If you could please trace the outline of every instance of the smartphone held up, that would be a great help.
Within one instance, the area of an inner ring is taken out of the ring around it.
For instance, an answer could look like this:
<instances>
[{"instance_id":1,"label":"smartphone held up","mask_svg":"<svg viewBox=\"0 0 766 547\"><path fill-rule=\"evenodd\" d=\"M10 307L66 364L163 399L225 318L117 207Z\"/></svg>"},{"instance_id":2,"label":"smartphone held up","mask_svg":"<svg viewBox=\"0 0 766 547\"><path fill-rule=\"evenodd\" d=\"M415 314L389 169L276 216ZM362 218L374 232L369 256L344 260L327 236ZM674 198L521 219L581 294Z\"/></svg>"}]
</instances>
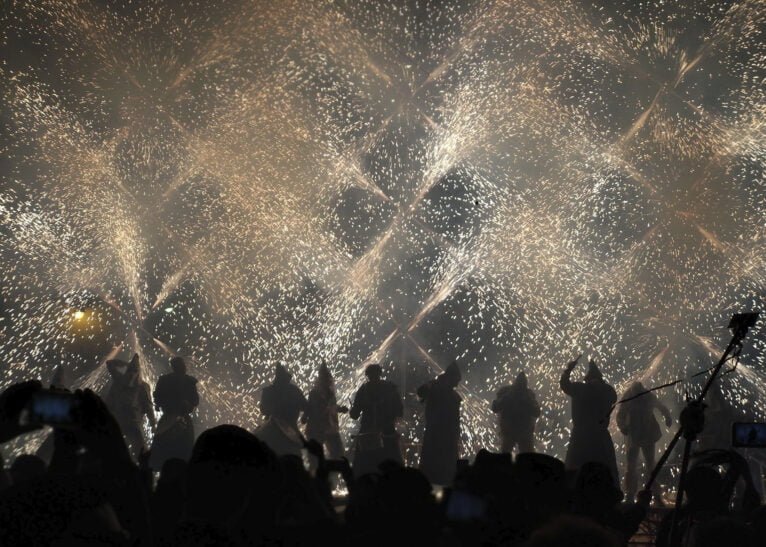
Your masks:
<instances>
[{"instance_id":1,"label":"smartphone held up","mask_svg":"<svg viewBox=\"0 0 766 547\"><path fill-rule=\"evenodd\" d=\"M32 395L27 405L21 413L19 419L20 425L25 426L33 425L38 426L60 426L73 425L77 419L77 410L81 403L80 398L73 393L53 390L42 390Z\"/></svg>"}]
</instances>

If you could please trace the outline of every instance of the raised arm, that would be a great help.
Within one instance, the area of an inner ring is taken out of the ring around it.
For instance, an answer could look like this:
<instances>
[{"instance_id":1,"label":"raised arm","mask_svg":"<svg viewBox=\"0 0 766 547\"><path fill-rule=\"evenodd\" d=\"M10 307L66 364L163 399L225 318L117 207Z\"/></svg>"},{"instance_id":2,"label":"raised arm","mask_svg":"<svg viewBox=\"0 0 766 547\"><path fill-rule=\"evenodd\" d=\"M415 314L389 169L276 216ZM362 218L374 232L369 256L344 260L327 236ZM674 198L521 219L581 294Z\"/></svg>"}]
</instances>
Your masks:
<instances>
[{"instance_id":1,"label":"raised arm","mask_svg":"<svg viewBox=\"0 0 766 547\"><path fill-rule=\"evenodd\" d=\"M571 374L575 367L576 367L581 356L578 356L576 359L568 363L561 377L560 382L560 386L563 392L569 395L572 395L574 391L574 384L571 380Z\"/></svg>"}]
</instances>

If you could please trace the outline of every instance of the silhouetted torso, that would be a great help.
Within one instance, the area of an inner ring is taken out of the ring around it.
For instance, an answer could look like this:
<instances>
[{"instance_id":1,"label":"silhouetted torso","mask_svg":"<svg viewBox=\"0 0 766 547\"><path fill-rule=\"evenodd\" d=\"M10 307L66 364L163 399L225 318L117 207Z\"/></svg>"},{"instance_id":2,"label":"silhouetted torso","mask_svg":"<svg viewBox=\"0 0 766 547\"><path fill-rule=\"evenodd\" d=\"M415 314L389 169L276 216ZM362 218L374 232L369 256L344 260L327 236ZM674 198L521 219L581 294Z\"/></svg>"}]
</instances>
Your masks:
<instances>
[{"instance_id":1,"label":"silhouetted torso","mask_svg":"<svg viewBox=\"0 0 766 547\"><path fill-rule=\"evenodd\" d=\"M396 386L392 383L385 380L379 380L374 382L370 381L363 384L357 393L350 412L351 417L355 419L361 418L359 433L378 433L391 434L395 432L395 421L403 415L403 405Z\"/></svg>"},{"instance_id":2,"label":"silhouetted torso","mask_svg":"<svg viewBox=\"0 0 766 547\"><path fill-rule=\"evenodd\" d=\"M460 436L460 410L462 399L458 393L440 376L435 380L419 388L418 393L425 402L425 419L426 425L421 454L420 469L432 483L445 485L450 484L455 475L457 460L459 456Z\"/></svg>"},{"instance_id":3,"label":"silhouetted torso","mask_svg":"<svg viewBox=\"0 0 766 547\"><path fill-rule=\"evenodd\" d=\"M138 381L129 381L123 373L122 375L113 375L111 385L106 400L108 407L124 431L129 428L139 427L143 420L144 415L151 411L150 389L146 382Z\"/></svg>"},{"instance_id":4,"label":"silhouetted torso","mask_svg":"<svg viewBox=\"0 0 766 547\"><path fill-rule=\"evenodd\" d=\"M339 426L336 396L332 390L328 388L315 387L310 391L308 400L306 436L324 443L328 436L338 433Z\"/></svg>"},{"instance_id":5,"label":"silhouetted torso","mask_svg":"<svg viewBox=\"0 0 766 547\"><path fill-rule=\"evenodd\" d=\"M535 424L540 414L540 407L532 390L517 382L513 385L505 387L498 391L497 397L492 406L492 410L498 414L501 443L501 451L510 453L517 444L520 452L532 452L534 448L534 434Z\"/></svg>"},{"instance_id":6,"label":"silhouetted torso","mask_svg":"<svg viewBox=\"0 0 766 547\"><path fill-rule=\"evenodd\" d=\"M288 381L281 381L276 381L271 385L264 388L261 401L261 412L266 416L280 420L292 426L296 426L300 413L307 410L308 403L305 397L298 387Z\"/></svg>"},{"instance_id":7,"label":"silhouetted torso","mask_svg":"<svg viewBox=\"0 0 766 547\"><path fill-rule=\"evenodd\" d=\"M199 397L197 389L197 380L187 374L174 372L161 376L158 380L155 390L154 396L156 406L161 409L163 413L177 415L190 414L199 403Z\"/></svg>"},{"instance_id":8,"label":"silhouetted torso","mask_svg":"<svg viewBox=\"0 0 766 547\"><path fill-rule=\"evenodd\" d=\"M193 422L191 414L199 403L199 398L196 379L182 372L173 372L159 377L154 394L155 404L163 413L159 421L152 447L150 463L153 469L160 470L167 459L176 458L186 461L190 457L195 435Z\"/></svg>"},{"instance_id":9,"label":"silhouetted torso","mask_svg":"<svg viewBox=\"0 0 766 547\"><path fill-rule=\"evenodd\" d=\"M606 465L610 470L617 481L619 476L617 470L615 449L608 428L610 411L617 398L616 391L602 379L595 379L584 382L573 382L569 380L569 375L565 374L561 381L561 388L572 399L572 416L573 426L566 458L566 464L568 469L578 469L586 462L597 462Z\"/></svg>"},{"instance_id":10,"label":"silhouetted torso","mask_svg":"<svg viewBox=\"0 0 766 547\"><path fill-rule=\"evenodd\" d=\"M361 419L357 440L354 461L354 471L358 475L377 471L378 465L386 460L392 460L402 464L402 456L396 428L396 420L403 416L403 405L397 389L393 383L383 380L371 380L362 385L355 397L350 413L351 419Z\"/></svg>"},{"instance_id":11,"label":"silhouetted torso","mask_svg":"<svg viewBox=\"0 0 766 547\"><path fill-rule=\"evenodd\" d=\"M122 365L117 361L108 361L107 367L112 379L108 392L105 398L105 402L119 425L133 455L137 456L144 448L143 420L146 415L153 425L154 419L149 385L142 381L133 363L127 366L127 370L121 371Z\"/></svg>"}]
</instances>

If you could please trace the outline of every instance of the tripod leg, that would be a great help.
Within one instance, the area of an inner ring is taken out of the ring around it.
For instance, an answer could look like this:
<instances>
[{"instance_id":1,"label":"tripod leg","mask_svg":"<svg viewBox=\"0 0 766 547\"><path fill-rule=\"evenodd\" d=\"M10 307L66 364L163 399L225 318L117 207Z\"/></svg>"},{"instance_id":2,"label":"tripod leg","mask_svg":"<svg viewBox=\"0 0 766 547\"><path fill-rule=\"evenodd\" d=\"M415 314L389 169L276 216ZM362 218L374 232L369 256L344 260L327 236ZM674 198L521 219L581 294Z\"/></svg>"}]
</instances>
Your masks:
<instances>
[{"instance_id":1,"label":"tripod leg","mask_svg":"<svg viewBox=\"0 0 766 547\"><path fill-rule=\"evenodd\" d=\"M679 516L685 490L685 480L689 462L692 440L686 438L683 455L681 471L679 478L679 482L672 522L669 536L671 547L676 547L681 545L682 533L679 529Z\"/></svg>"},{"instance_id":2,"label":"tripod leg","mask_svg":"<svg viewBox=\"0 0 766 547\"><path fill-rule=\"evenodd\" d=\"M652 471L644 487L645 490L651 490L652 487L659 473L667 461L675 446L681 437L682 433L682 429L680 427Z\"/></svg>"}]
</instances>

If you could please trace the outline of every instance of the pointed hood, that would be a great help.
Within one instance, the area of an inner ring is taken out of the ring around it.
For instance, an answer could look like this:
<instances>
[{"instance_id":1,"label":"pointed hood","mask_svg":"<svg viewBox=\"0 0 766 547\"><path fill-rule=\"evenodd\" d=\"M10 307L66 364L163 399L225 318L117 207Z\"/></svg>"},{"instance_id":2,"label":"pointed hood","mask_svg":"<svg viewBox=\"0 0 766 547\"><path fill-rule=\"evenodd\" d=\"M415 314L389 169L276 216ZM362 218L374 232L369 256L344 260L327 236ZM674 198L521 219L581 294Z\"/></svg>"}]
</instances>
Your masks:
<instances>
[{"instance_id":1,"label":"pointed hood","mask_svg":"<svg viewBox=\"0 0 766 547\"><path fill-rule=\"evenodd\" d=\"M460 370L456 362L453 361L446 369L442 375L445 381L449 384L455 386L459 383L462 377Z\"/></svg>"},{"instance_id":2,"label":"pointed hood","mask_svg":"<svg viewBox=\"0 0 766 547\"><path fill-rule=\"evenodd\" d=\"M334 383L332 375L326 363L322 362L319 369L315 385L319 387L327 387L332 388Z\"/></svg>"},{"instance_id":3,"label":"pointed hood","mask_svg":"<svg viewBox=\"0 0 766 547\"><path fill-rule=\"evenodd\" d=\"M585 381L600 380L604 378L600 370L592 359L589 363L587 372L584 378Z\"/></svg>"},{"instance_id":4,"label":"pointed hood","mask_svg":"<svg viewBox=\"0 0 766 547\"><path fill-rule=\"evenodd\" d=\"M278 362L275 367L274 383L284 382L285 383L289 383L293 377L282 364Z\"/></svg>"}]
</instances>

